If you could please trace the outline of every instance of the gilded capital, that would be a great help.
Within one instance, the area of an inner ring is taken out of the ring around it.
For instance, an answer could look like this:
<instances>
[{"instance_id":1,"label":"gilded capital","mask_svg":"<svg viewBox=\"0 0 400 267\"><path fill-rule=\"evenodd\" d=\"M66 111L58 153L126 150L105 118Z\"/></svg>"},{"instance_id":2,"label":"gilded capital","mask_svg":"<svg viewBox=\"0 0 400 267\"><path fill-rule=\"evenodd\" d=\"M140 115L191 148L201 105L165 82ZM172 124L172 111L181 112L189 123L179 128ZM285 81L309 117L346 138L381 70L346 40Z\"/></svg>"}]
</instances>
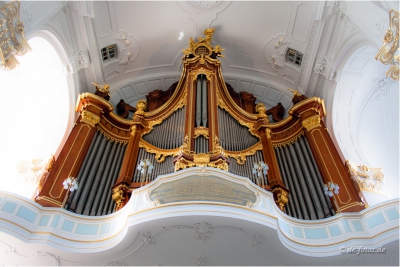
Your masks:
<instances>
[{"instance_id":1,"label":"gilded capital","mask_svg":"<svg viewBox=\"0 0 400 267\"><path fill-rule=\"evenodd\" d=\"M320 124L321 119L319 115L314 115L302 121L302 126L308 130L306 131L309 131L321 125Z\"/></svg>"},{"instance_id":2,"label":"gilded capital","mask_svg":"<svg viewBox=\"0 0 400 267\"><path fill-rule=\"evenodd\" d=\"M81 122L87 123L93 127L100 121L100 117L88 111L84 110L81 114Z\"/></svg>"}]
</instances>

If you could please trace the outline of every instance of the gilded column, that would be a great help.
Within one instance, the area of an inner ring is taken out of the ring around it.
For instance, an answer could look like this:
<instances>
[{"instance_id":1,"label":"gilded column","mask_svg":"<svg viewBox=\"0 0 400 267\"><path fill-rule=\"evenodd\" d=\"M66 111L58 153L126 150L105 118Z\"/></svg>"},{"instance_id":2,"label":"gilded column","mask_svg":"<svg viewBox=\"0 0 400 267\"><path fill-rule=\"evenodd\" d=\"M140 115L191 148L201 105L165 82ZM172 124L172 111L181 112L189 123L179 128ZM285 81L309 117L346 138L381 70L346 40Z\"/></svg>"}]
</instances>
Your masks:
<instances>
[{"instance_id":1,"label":"gilded column","mask_svg":"<svg viewBox=\"0 0 400 267\"><path fill-rule=\"evenodd\" d=\"M136 164L139 147L139 143L143 129L145 128L145 120L144 116L147 106L147 102L144 100L139 100L136 107L136 112L134 113L132 126L131 127L131 133L130 137L125 153L118 178L116 182L112 187L112 197L116 204L116 211L120 209L128 202L130 195L131 191L130 187L132 180L133 175L136 168Z\"/></svg>"}]
</instances>

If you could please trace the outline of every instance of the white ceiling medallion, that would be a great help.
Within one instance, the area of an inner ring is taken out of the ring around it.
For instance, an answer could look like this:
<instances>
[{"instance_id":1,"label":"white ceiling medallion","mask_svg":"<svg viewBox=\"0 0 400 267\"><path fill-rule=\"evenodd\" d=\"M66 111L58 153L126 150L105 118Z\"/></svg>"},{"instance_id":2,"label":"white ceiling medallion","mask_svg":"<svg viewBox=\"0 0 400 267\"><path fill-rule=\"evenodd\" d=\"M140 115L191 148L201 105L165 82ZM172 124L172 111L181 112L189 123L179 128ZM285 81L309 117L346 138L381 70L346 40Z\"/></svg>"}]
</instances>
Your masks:
<instances>
[{"instance_id":1,"label":"white ceiling medallion","mask_svg":"<svg viewBox=\"0 0 400 267\"><path fill-rule=\"evenodd\" d=\"M222 0L212 1L204 1L200 0L198 1L188 0L187 2L194 6L198 8L210 8L214 7L220 3L222 2Z\"/></svg>"}]
</instances>

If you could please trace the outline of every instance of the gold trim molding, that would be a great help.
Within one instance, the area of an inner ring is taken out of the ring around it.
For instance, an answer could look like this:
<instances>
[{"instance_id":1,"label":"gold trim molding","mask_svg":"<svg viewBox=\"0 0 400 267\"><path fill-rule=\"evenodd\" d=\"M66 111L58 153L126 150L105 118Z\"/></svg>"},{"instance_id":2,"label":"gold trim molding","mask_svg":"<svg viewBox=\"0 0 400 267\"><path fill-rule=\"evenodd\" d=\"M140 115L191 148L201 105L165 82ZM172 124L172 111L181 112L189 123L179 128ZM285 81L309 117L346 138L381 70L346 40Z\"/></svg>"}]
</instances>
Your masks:
<instances>
[{"instance_id":1,"label":"gold trim molding","mask_svg":"<svg viewBox=\"0 0 400 267\"><path fill-rule=\"evenodd\" d=\"M307 131L309 131L319 126L320 126L321 117L318 115L314 115L302 121L302 123L303 127L307 129Z\"/></svg>"},{"instance_id":2,"label":"gold trim molding","mask_svg":"<svg viewBox=\"0 0 400 267\"><path fill-rule=\"evenodd\" d=\"M148 153L155 154L154 156L156 161L160 163L165 161L165 157L170 156L177 156L180 150L180 148L173 149L169 150L166 150L158 148L155 147L150 144L142 139L140 139L139 144L139 148L144 148Z\"/></svg>"},{"instance_id":3,"label":"gold trim molding","mask_svg":"<svg viewBox=\"0 0 400 267\"><path fill-rule=\"evenodd\" d=\"M88 124L93 127L100 121L100 117L88 111L84 110L81 114L81 122Z\"/></svg>"}]
</instances>

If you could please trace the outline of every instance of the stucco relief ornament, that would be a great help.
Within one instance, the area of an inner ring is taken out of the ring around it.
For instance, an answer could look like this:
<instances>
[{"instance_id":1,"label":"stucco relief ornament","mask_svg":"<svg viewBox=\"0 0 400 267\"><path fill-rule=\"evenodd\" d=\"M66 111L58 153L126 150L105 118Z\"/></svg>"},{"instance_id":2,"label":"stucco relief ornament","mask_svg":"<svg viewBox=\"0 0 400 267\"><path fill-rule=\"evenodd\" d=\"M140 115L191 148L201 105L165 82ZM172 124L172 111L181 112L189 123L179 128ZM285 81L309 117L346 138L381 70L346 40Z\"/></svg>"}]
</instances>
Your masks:
<instances>
[{"instance_id":1,"label":"stucco relief ornament","mask_svg":"<svg viewBox=\"0 0 400 267\"><path fill-rule=\"evenodd\" d=\"M187 2L194 6L198 8L202 8L206 9L214 7L220 3L222 2L222 0L210 1L198 1L188 0Z\"/></svg>"}]
</instances>

